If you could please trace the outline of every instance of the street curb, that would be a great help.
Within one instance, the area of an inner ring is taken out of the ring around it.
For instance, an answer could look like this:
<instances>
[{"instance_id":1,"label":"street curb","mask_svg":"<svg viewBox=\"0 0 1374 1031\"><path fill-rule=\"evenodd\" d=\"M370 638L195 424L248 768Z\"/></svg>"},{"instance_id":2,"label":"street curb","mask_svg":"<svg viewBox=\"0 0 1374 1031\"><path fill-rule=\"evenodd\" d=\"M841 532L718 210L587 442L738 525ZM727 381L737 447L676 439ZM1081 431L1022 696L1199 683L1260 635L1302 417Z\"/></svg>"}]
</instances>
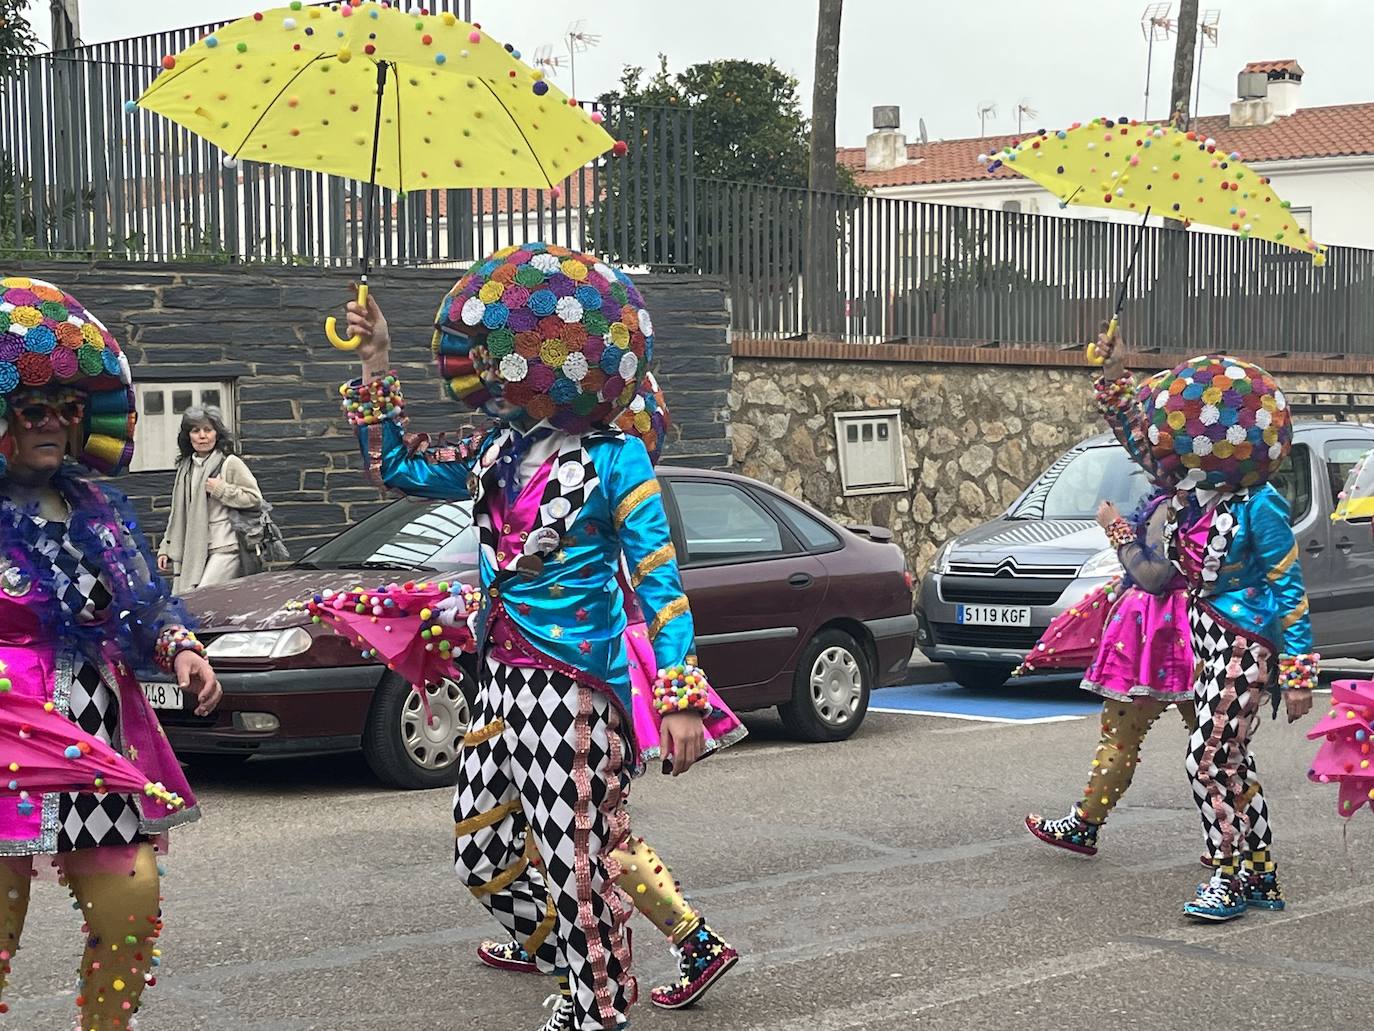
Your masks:
<instances>
[{"instance_id":1,"label":"street curb","mask_svg":"<svg viewBox=\"0 0 1374 1031\"><path fill-rule=\"evenodd\" d=\"M905 685L925 685L948 682L952 680L948 668L943 664L926 661L918 663L909 663Z\"/></svg>"}]
</instances>

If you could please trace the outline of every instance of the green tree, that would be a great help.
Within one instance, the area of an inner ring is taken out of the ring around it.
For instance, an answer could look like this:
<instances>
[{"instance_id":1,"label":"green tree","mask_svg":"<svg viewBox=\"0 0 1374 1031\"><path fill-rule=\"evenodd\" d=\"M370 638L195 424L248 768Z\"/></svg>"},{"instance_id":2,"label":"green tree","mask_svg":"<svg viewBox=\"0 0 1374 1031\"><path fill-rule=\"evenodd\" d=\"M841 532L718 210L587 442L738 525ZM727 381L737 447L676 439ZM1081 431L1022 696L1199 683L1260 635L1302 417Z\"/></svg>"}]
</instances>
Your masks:
<instances>
[{"instance_id":1,"label":"green tree","mask_svg":"<svg viewBox=\"0 0 1374 1031\"><path fill-rule=\"evenodd\" d=\"M643 66L625 66L619 88L600 97L603 104L679 108L693 112L694 160L697 177L804 188L808 185L810 126L802 112L797 80L773 63L728 58L695 64L676 74L670 72L666 55L659 55L659 69L647 77ZM838 168L840 190L861 193L848 169Z\"/></svg>"},{"instance_id":2,"label":"green tree","mask_svg":"<svg viewBox=\"0 0 1374 1031\"><path fill-rule=\"evenodd\" d=\"M32 26L24 15L29 5L28 0L0 0L0 74L8 74L12 72L19 60L34 53L39 42Z\"/></svg>"}]
</instances>

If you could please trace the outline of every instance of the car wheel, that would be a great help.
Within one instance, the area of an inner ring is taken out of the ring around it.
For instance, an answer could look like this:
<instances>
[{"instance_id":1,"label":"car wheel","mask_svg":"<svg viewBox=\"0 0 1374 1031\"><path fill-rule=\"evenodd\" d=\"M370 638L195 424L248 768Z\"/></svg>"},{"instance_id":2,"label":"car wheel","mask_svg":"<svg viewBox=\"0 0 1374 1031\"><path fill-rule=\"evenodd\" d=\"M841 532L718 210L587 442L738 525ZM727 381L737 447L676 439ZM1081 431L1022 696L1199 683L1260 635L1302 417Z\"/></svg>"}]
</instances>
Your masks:
<instances>
[{"instance_id":1,"label":"car wheel","mask_svg":"<svg viewBox=\"0 0 1374 1031\"><path fill-rule=\"evenodd\" d=\"M369 766L381 781L389 786L407 789L421 789L453 785L457 780L462 742L471 720L473 688L465 674L461 681L446 679L425 688L434 721L428 724L418 690L395 674L387 673L376 691L363 735L363 752Z\"/></svg>"},{"instance_id":2,"label":"car wheel","mask_svg":"<svg viewBox=\"0 0 1374 1031\"><path fill-rule=\"evenodd\" d=\"M1014 669L1012 665L963 662L945 662L954 682L965 688L991 690L999 688L1005 684Z\"/></svg>"},{"instance_id":3,"label":"car wheel","mask_svg":"<svg viewBox=\"0 0 1374 1031\"><path fill-rule=\"evenodd\" d=\"M844 740L853 734L862 722L868 707L873 678L865 652L851 636L839 630L827 629L818 634L805 649L795 675L793 699L777 708L784 726L792 736L811 742L828 742Z\"/></svg>"}]
</instances>

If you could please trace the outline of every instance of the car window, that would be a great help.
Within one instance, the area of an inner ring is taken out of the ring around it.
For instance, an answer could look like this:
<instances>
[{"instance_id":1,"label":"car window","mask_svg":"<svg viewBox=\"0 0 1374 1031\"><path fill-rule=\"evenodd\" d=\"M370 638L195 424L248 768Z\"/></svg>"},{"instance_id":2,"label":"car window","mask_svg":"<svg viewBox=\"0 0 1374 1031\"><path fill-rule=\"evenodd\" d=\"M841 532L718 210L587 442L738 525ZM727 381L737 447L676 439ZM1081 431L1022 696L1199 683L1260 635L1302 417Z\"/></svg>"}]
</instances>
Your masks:
<instances>
[{"instance_id":1,"label":"car window","mask_svg":"<svg viewBox=\"0 0 1374 1031\"><path fill-rule=\"evenodd\" d=\"M778 500L776 504L777 511L783 520L802 542L808 551L820 551L833 549L840 546L841 542L837 534L822 522L794 505Z\"/></svg>"},{"instance_id":2,"label":"car window","mask_svg":"<svg viewBox=\"0 0 1374 1031\"><path fill-rule=\"evenodd\" d=\"M746 492L728 483L686 480L677 480L672 483L673 496L680 514L682 534L689 562L701 563L722 562L754 557L781 556L784 552L781 529L775 518Z\"/></svg>"},{"instance_id":3,"label":"car window","mask_svg":"<svg viewBox=\"0 0 1374 1031\"><path fill-rule=\"evenodd\" d=\"M344 568L388 564L403 568L476 566L479 537L472 521L471 502L418 502L402 500L390 505L330 540L309 555L304 563L319 568Z\"/></svg>"},{"instance_id":4,"label":"car window","mask_svg":"<svg viewBox=\"0 0 1374 1031\"><path fill-rule=\"evenodd\" d=\"M1344 440L1328 443L1325 450L1327 476L1331 487L1330 499L1334 507L1340 493L1344 490L1346 481L1354 467L1374 446L1374 441L1366 440ZM1370 522L1370 516L1350 518L1347 522Z\"/></svg>"},{"instance_id":5,"label":"car window","mask_svg":"<svg viewBox=\"0 0 1374 1031\"><path fill-rule=\"evenodd\" d=\"M1271 477L1270 482L1287 501L1290 512L1290 524L1296 525L1305 519L1311 510L1313 499L1313 485L1309 447L1304 444L1294 444L1278 471Z\"/></svg>"},{"instance_id":6,"label":"car window","mask_svg":"<svg viewBox=\"0 0 1374 1031\"><path fill-rule=\"evenodd\" d=\"M1089 447L1077 452L1071 452L1052 465L1013 508L1009 513L1013 518L1032 519L1093 519L1101 500L1111 500L1123 512L1133 511L1151 491L1150 480L1119 445Z\"/></svg>"}]
</instances>

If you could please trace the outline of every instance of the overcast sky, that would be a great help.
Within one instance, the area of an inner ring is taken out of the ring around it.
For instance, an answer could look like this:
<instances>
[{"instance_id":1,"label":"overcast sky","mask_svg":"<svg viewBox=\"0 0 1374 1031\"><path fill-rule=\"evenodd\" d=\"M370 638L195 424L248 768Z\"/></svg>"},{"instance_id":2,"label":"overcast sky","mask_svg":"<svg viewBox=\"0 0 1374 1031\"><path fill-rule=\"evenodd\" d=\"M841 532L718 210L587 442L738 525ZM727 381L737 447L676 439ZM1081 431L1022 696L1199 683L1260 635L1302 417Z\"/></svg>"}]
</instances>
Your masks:
<instances>
[{"instance_id":1,"label":"overcast sky","mask_svg":"<svg viewBox=\"0 0 1374 1031\"><path fill-rule=\"evenodd\" d=\"M988 120L988 133L1016 131L1015 109L1022 101L1040 113L1025 125L1055 127L1098 114L1141 116L1147 54L1139 23L1145 0L849 0L844 7L839 94L839 143L862 145L875 104L899 104L904 128L914 139L918 118L924 118L931 139L978 135L977 107L995 102L999 115ZM613 85L625 63L655 66L659 52L667 52L672 69L716 57L771 58L801 80L804 106L809 111L816 0L587 0L566 4L509 0L473 0L473 17L498 39L514 43L528 59L542 43L558 44L570 18L584 18L589 31L602 35L601 45L578 57L578 94L592 97ZM1368 42L1374 35L1374 2L1360 0L1203 0L1202 7L1221 10L1219 46L1203 55L1201 113L1222 113L1234 95L1237 72L1246 61L1296 57L1307 72L1300 101L1305 106L1374 100ZM265 7L250 0L80 0L82 37L93 42L252 13ZM1173 42L1156 43L1150 113L1159 116L1167 109ZM34 0L32 7L42 36L48 37L48 0ZM557 81L569 90L566 70Z\"/></svg>"}]
</instances>

